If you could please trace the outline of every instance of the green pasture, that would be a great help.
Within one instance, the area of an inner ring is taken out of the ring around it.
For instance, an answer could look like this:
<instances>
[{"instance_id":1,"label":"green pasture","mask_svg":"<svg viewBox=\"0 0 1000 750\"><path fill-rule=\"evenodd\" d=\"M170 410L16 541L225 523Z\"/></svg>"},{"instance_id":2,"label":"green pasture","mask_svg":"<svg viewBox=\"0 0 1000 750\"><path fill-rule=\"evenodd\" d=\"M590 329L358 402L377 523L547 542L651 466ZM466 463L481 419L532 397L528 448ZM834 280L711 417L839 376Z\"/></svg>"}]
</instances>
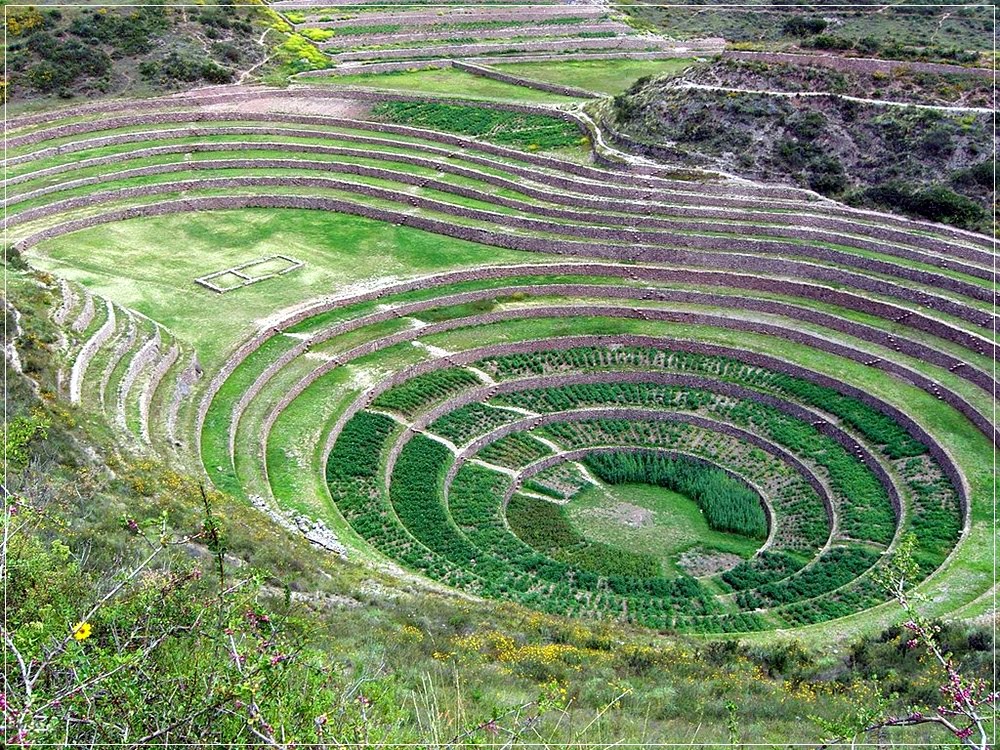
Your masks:
<instances>
[{"instance_id":1,"label":"green pasture","mask_svg":"<svg viewBox=\"0 0 1000 750\"><path fill-rule=\"evenodd\" d=\"M695 60L688 58L669 58L654 60L627 59L551 61L524 63L503 63L492 66L500 71L528 79L576 87L602 94L613 95L623 92L642 77L678 74L694 64Z\"/></svg>"},{"instance_id":2,"label":"green pasture","mask_svg":"<svg viewBox=\"0 0 1000 750\"><path fill-rule=\"evenodd\" d=\"M581 100L571 97L498 81L450 67L396 71L381 73L331 74L327 76L302 79L305 83L338 86L356 86L391 91L416 92L433 96L504 102L522 102L558 105L572 104Z\"/></svg>"},{"instance_id":3,"label":"green pasture","mask_svg":"<svg viewBox=\"0 0 1000 750\"><path fill-rule=\"evenodd\" d=\"M247 209L143 218L107 224L46 241L29 253L34 265L85 285L90 290L150 316L196 347L203 366L211 373L227 353L282 309L312 298L347 294L396 279L485 263L540 262L538 254L492 248L364 218L318 211ZM194 283L197 277L281 252L305 262L304 268L224 294L216 294Z\"/></svg>"}]
</instances>

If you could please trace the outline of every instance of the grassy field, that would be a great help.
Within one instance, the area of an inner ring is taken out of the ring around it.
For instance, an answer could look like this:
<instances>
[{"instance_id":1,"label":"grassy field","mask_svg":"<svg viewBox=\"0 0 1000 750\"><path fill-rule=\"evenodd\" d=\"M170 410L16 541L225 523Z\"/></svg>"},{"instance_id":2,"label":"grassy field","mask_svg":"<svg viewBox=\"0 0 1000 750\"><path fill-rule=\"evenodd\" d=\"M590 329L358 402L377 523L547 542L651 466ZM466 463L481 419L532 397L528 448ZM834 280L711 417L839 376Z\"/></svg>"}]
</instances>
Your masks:
<instances>
[{"instance_id":1,"label":"grassy field","mask_svg":"<svg viewBox=\"0 0 1000 750\"><path fill-rule=\"evenodd\" d=\"M678 556L695 548L750 557L760 545L740 535L710 530L703 513L691 498L667 489L645 484L627 484L613 485L601 483L584 489L569 502L567 509L570 518L581 534L590 539L633 552L654 555L660 562L665 575L675 575L683 570L678 564Z\"/></svg>"},{"instance_id":2,"label":"grassy field","mask_svg":"<svg viewBox=\"0 0 1000 750\"><path fill-rule=\"evenodd\" d=\"M638 79L644 77L679 73L694 63L694 59L678 58L659 60L595 60L500 64L492 66L503 72L536 80L577 87L604 94L617 94L626 90Z\"/></svg>"},{"instance_id":3,"label":"grassy field","mask_svg":"<svg viewBox=\"0 0 1000 750\"><path fill-rule=\"evenodd\" d=\"M384 90L424 93L430 95L482 100L513 102L527 102L549 104L570 104L581 100L556 94L505 83L451 68L432 69L381 73L335 75L305 79L309 84L321 84L359 86Z\"/></svg>"},{"instance_id":4,"label":"grassy field","mask_svg":"<svg viewBox=\"0 0 1000 750\"><path fill-rule=\"evenodd\" d=\"M248 209L236 211L218 211L130 220L102 226L47 241L31 252L31 261L39 267L85 284L89 289L150 316L196 346L203 364L210 368L250 332L279 310L317 296L346 294L369 284L475 264L538 261L539 255L493 248L357 217L318 211ZM286 253L306 263L304 268L221 295L194 284L194 278L276 253Z\"/></svg>"}]
</instances>

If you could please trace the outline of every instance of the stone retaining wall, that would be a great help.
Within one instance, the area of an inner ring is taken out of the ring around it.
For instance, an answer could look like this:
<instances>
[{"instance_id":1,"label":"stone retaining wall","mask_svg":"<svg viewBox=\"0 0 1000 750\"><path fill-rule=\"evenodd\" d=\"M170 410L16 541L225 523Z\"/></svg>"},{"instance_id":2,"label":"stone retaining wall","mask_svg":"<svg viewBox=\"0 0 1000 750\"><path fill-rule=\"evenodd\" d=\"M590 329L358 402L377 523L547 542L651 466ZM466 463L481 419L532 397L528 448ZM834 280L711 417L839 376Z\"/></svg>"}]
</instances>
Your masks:
<instances>
[{"instance_id":1,"label":"stone retaining wall","mask_svg":"<svg viewBox=\"0 0 1000 750\"><path fill-rule=\"evenodd\" d=\"M204 170L298 169L303 171L332 172L376 178L429 188L515 209L521 214L514 218L491 211L461 209L466 216L496 223L509 223L526 228L559 234L573 234L590 238L635 243L639 241L687 247L725 248L726 240L652 231L662 228L735 234L734 229L759 235L791 239L816 240L894 256L963 273L987 280L993 280L993 268L936 257L902 247L855 237L766 226L736 227L730 222L688 223L654 219L636 220L618 215L557 209L508 198L411 173L360 164L294 159L255 158L206 160L153 165L64 182L15 196L0 205L9 205L74 188L145 176ZM854 256L841 250L777 242L760 247L787 254L800 254L849 266ZM390 160L432 168L440 166L446 170L473 179L479 178L507 189L518 190L519 183L471 170L436 164L432 161L401 155L387 154ZM594 224L582 228L530 218L531 214ZM336 188L353 189L354 183L318 178L281 178L262 178L262 180L321 179ZM425 207L442 211L449 207L445 202L419 198ZM749 239L743 234L734 236L734 242L770 242L767 240ZM365 156L362 150L339 149L347 155ZM544 199L545 190L522 189ZM383 190L383 196L390 199L394 191ZM325 183L312 182L310 186L319 187Z\"/></svg>"},{"instance_id":2,"label":"stone retaining wall","mask_svg":"<svg viewBox=\"0 0 1000 750\"><path fill-rule=\"evenodd\" d=\"M252 207L291 208L336 211L404 225L465 240L512 249L561 255L607 258L628 261L652 261L775 275L788 275L843 284L859 289L892 296L939 310L992 329L992 317L946 297L883 280L869 274L893 272L901 278L942 287L986 301L993 295L984 287L916 269L902 268L866 257L852 256L853 264L862 273L779 258L768 258L740 253L669 249L652 246L618 246L516 235L493 229L466 226L340 199L269 195L195 198L165 201L115 210L51 226L19 241L15 246L21 251L43 240L104 223L143 216L152 216L185 211ZM60 213L71 208L95 205L104 199L118 200L198 189L241 187L268 184L289 186L317 184L315 180L274 178L221 178L141 186L54 203L15 215L16 222ZM394 197L393 192L372 186L357 186L356 192L374 197ZM731 244L724 239L706 238L700 244L725 250ZM455 206L451 213L475 219L482 211ZM416 206L435 205L433 201L413 196L409 202ZM764 243L750 241L750 250ZM588 234L598 234L600 230L595 228Z\"/></svg>"},{"instance_id":3,"label":"stone retaining wall","mask_svg":"<svg viewBox=\"0 0 1000 750\"><path fill-rule=\"evenodd\" d=\"M83 379L92 359L99 349L107 343L113 335L116 328L116 318L113 304L109 300L105 300L107 315L105 322L91 338L86 342L77 355L72 366L69 381L69 398L71 403L79 405L82 395Z\"/></svg>"}]
</instances>

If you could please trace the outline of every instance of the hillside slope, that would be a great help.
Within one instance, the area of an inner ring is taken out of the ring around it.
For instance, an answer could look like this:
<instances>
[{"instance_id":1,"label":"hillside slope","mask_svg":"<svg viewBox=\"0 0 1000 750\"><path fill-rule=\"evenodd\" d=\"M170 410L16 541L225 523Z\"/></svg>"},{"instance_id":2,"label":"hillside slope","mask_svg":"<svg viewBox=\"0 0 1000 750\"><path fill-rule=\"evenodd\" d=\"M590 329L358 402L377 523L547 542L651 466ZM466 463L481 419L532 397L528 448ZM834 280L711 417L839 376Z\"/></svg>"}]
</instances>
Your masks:
<instances>
[{"instance_id":1,"label":"hillside slope","mask_svg":"<svg viewBox=\"0 0 1000 750\"><path fill-rule=\"evenodd\" d=\"M571 746L580 741L669 741L694 734L722 748L732 740L817 742L825 730L798 718L805 714L836 719L871 690L867 679L892 668L896 676L883 689L897 691L895 706L932 699L933 670L900 646L909 635L898 628L844 648L835 658L820 659L787 637L768 644L709 643L666 637L613 624L564 619L445 593L416 579L385 575L330 554L279 528L264 515L216 491L154 455L119 444L112 427L97 415L67 404L55 395L63 329L51 322L62 295L52 277L9 266L8 332L18 357L6 361L6 476L6 657L37 661L5 675L6 738L14 746L87 738L141 747L168 735L171 742L297 743L493 742L500 736ZM948 625L942 636L968 673L986 675L992 658L987 630Z\"/></svg>"},{"instance_id":2,"label":"hillside slope","mask_svg":"<svg viewBox=\"0 0 1000 750\"><path fill-rule=\"evenodd\" d=\"M992 117L988 109L972 106L933 105L936 90L948 80L927 75L907 88L899 76L889 77L898 88L877 89L872 74L839 72L802 63L790 64L727 60L690 69L683 77L641 81L604 108L606 124L628 139L627 145L676 164L721 170L757 180L798 185L851 204L882 208L983 232L991 232L994 195ZM956 77L974 91L977 78Z\"/></svg>"}]
</instances>

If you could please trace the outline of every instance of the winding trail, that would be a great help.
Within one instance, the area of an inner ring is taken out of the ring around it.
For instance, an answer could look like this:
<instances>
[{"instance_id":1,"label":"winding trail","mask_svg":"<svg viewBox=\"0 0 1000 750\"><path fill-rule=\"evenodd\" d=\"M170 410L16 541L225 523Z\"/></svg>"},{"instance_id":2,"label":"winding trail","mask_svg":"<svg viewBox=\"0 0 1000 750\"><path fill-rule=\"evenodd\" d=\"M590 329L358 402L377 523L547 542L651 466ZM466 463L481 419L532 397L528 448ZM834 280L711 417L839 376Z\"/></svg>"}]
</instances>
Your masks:
<instances>
[{"instance_id":1,"label":"winding trail","mask_svg":"<svg viewBox=\"0 0 1000 750\"><path fill-rule=\"evenodd\" d=\"M677 89L683 89L717 91L726 93L762 95L796 99L803 98L820 98L837 99L869 105L897 107L949 112L963 114L971 113L982 114L993 114L994 110L989 108L901 102L889 100L864 98L850 95L819 91L782 91L763 89L750 89L697 83L686 81L676 81L671 87Z\"/></svg>"}]
</instances>

